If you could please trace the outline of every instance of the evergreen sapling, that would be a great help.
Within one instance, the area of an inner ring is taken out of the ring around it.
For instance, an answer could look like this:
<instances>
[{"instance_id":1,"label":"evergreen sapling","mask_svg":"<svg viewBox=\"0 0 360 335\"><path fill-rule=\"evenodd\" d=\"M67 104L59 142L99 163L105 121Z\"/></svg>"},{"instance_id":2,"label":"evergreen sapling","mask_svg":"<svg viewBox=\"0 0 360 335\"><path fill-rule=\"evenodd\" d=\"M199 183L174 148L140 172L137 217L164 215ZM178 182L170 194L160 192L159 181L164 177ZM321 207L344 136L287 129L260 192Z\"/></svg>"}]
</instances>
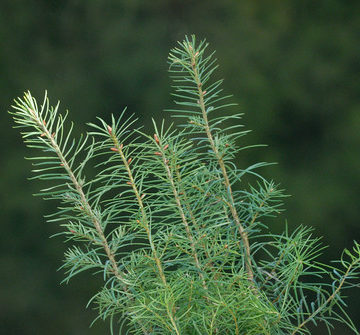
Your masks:
<instances>
[{"instance_id":1,"label":"evergreen sapling","mask_svg":"<svg viewBox=\"0 0 360 335\"><path fill-rule=\"evenodd\" d=\"M90 132L76 140L72 137L73 125L67 122L67 113L59 114L59 103L52 108L46 94L40 105L29 91L21 98L16 99L11 111L17 127L21 128L26 146L38 150L39 154L31 158L34 166L35 179L53 181L52 185L40 191L42 198L58 200L58 210L47 218L49 222L57 222L64 228L62 234L70 245L65 254L65 282L86 269L103 277L104 285L90 301L98 310L98 319L110 319L111 332L134 334L310 334L309 325L323 323L330 334L335 321L344 322L354 333L360 334L344 309L343 290L357 285L360 274L360 246L356 241L352 251L344 250L340 260L331 265L321 264L317 259L324 248L308 227L299 227L290 233L286 225L283 234L273 234L267 226L267 218L275 216L281 211L283 194L276 184L261 176L258 169L269 164L260 162L245 168L235 164L235 160L247 147L241 146L242 137L247 133L239 123L241 114L227 114L227 107L231 106L230 97L222 94L222 80L212 81L212 75L217 67L214 53L207 53L208 44L191 36L178 44L169 54L169 70L174 82L175 108L167 111L177 118L176 126L165 127L165 123L154 124L154 135L145 134L136 124L136 119L123 112L107 121L99 119L97 124L89 124ZM84 168L93 164L95 177L89 180L85 177Z\"/></svg>"}]
</instances>

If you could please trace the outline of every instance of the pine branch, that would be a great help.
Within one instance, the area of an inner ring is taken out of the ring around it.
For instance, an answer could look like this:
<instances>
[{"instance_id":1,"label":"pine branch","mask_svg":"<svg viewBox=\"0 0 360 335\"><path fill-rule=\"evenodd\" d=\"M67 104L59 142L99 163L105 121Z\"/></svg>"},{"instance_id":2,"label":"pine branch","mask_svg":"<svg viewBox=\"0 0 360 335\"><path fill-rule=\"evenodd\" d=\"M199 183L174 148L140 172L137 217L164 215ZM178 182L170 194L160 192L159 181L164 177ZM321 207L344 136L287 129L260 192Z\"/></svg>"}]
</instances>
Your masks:
<instances>
[{"instance_id":1,"label":"pine branch","mask_svg":"<svg viewBox=\"0 0 360 335\"><path fill-rule=\"evenodd\" d=\"M345 250L346 255L350 257L351 261L349 264L342 259L341 263L346 266L346 270L343 275L339 275L337 271L334 269L335 274L337 274L339 278L337 279L338 283L337 287L335 288L330 296L315 310L301 323L295 329L291 334L294 335L309 322L314 320L315 317L320 313L324 311L324 309L328 308L330 303L334 301L337 303L336 300L340 299L339 294L341 290L348 282L348 280L353 278L353 277L360 268L360 261L359 257L360 253L360 245L356 242L354 248L355 255L351 254L351 251ZM355 328L354 331L359 334Z\"/></svg>"},{"instance_id":2,"label":"pine branch","mask_svg":"<svg viewBox=\"0 0 360 335\"><path fill-rule=\"evenodd\" d=\"M156 248L152 240L151 233L149 226L147 215L145 209L142 199L144 197L140 193L137 187L131 170L130 165L132 159L131 157L127 159L124 154L123 149L123 144L119 144L119 142L117 138L112 131L112 127L108 126L109 133L114 144L114 147L110 148L111 149L119 154L128 174L129 180L127 183L131 186L133 190L141 211L143 222L139 221L139 223L146 231L148 238L153 254L154 259L156 263L157 269L158 267L160 277L165 286L167 284L166 279L162 267L161 262L158 256Z\"/></svg>"},{"instance_id":3,"label":"pine branch","mask_svg":"<svg viewBox=\"0 0 360 335\"><path fill-rule=\"evenodd\" d=\"M203 128L209 141L211 149L213 152L217 160L223 175L225 187L229 195L230 200L228 204L231 214L237 225L244 244L246 255L246 265L249 279L252 283L254 276L251 261L251 254L249 240L246 231L239 218L235 205L232 188L228 175L228 173L222 156L219 151L210 128L207 113L207 109L205 103L205 95L210 93L216 89L222 82L216 82L212 87L211 85L209 91L203 90L203 86L208 80L215 68L208 71L202 80L200 79L199 66L199 59L200 55L203 51L202 47L195 48L195 41L193 37L192 43L187 39L182 45L183 48L188 57L187 62L176 57L177 56L170 55L170 61L173 63L180 63L182 67L188 71L196 86L198 91L196 97L197 104L192 106L200 106L203 122L196 124ZM176 94L174 95L183 98L188 99L190 97ZM182 88L181 89L188 93L189 91ZM188 105L192 105L190 102Z\"/></svg>"},{"instance_id":4,"label":"pine branch","mask_svg":"<svg viewBox=\"0 0 360 335\"><path fill-rule=\"evenodd\" d=\"M54 151L60 163L59 164L66 172L76 191L79 196L84 213L89 217L95 228L98 236L109 260L114 274L124 285L124 289L126 290L124 274L119 271L113 254L110 249L102 228L100 223L83 190L82 184L75 175L71 167L73 160L68 161L65 157L66 156L57 143L57 137L63 137L63 127L66 117L62 117L56 118L58 104L53 110L49 110L49 105L46 94L40 111L38 110L36 101L29 92L24 95L23 100L19 99L15 101L16 105L12 107L18 111L16 114L15 122L36 128L36 132L28 132L23 135L27 140L29 147L34 147L34 143L40 142L44 151L47 148ZM85 146L86 140L84 140L82 145L76 151L74 156ZM31 140L30 136L37 136L37 139ZM69 136L65 139L64 148L68 141ZM55 126L55 131L53 131L53 126ZM50 169L46 167L45 171ZM44 117L48 117L46 121Z\"/></svg>"},{"instance_id":5,"label":"pine branch","mask_svg":"<svg viewBox=\"0 0 360 335\"><path fill-rule=\"evenodd\" d=\"M132 157L126 157L124 151L124 144L120 142L116 134L116 130L112 128L117 126L114 123L112 126L106 125L107 130L109 134L111 140L114 146L109 149L119 155L123 164L125 168L129 179L127 183L132 189L141 212L141 220L136 220L137 222L146 232L147 237L152 251L152 255L157 267L159 275L163 284L165 288L171 290L167 282L164 270L155 245L152 236L152 232L149 224L149 220L147 215L143 201L145 194L141 194L136 184L130 164L132 163ZM173 313L169 311L169 315L173 329L176 334L181 334L180 333L176 324ZM104 126L105 122L101 120Z\"/></svg>"},{"instance_id":6,"label":"pine branch","mask_svg":"<svg viewBox=\"0 0 360 335\"><path fill-rule=\"evenodd\" d=\"M161 138L159 139L158 135L154 133L154 140L157 147L159 151L156 152L161 158L169 181L173 192L177 207L183 223L185 227L187 236L189 240L193 258L196 266L199 271L199 275L202 281L203 286L207 291L207 286L205 280L200 264L198 255L196 249L193 235L191 232L186 215L183 209L183 205L176 187L172 172L169 165L169 160L166 156L166 151L171 149L168 144L163 145Z\"/></svg>"}]
</instances>

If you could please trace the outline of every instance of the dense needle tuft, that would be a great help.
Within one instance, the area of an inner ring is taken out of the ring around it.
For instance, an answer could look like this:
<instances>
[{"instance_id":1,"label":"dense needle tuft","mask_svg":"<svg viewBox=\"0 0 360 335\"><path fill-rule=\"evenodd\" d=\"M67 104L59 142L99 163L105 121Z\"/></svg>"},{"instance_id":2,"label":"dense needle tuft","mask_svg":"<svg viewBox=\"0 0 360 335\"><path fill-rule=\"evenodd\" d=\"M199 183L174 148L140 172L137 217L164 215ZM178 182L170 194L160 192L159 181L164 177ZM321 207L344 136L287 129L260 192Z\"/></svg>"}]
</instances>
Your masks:
<instances>
[{"instance_id":1,"label":"dense needle tuft","mask_svg":"<svg viewBox=\"0 0 360 335\"><path fill-rule=\"evenodd\" d=\"M78 273L88 270L103 278L104 285L90 301L98 310L98 319L110 319L112 335L115 330L120 334L197 334L201 335L246 334L310 334L309 325L323 323L330 335L334 321L344 322L355 334L359 333L345 311L343 289L355 286L360 276L360 245L355 242L353 250L345 250L339 261L333 265L323 265L316 260L324 248L311 229L301 226L290 231L286 225L282 234L273 234L268 226L269 217L276 218L282 210L283 192L275 182L266 180L260 170L270 164L262 162L243 167L241 156L243 150L255 147L243 145L243 137L248 133L239 122L242 115L233 113L234 104L229 96L222 93L222 80L211 80L217 67L213 52L207 52L208 44L191 35L169 53L169 71L174 83L173 92L176 107L168 110L178 123L169 127L154 122L154 135L144 134L126 110L106 121L99 118L98 123L89 123L90 131L73 139L73 124L67 121L67 113L60 114L58 103L52 108L46 94L41 104L29 92L15 101L11 112L27 146L39 152L32 158L34 178L54 182L38 193L44 198L58 201L58 211L47 216L49 222L59 223L64 229L62 234L69 245L63 266L65 283ZM94 169L95 178L88 179L85 172Z\"/></svg>"}]
</instances>

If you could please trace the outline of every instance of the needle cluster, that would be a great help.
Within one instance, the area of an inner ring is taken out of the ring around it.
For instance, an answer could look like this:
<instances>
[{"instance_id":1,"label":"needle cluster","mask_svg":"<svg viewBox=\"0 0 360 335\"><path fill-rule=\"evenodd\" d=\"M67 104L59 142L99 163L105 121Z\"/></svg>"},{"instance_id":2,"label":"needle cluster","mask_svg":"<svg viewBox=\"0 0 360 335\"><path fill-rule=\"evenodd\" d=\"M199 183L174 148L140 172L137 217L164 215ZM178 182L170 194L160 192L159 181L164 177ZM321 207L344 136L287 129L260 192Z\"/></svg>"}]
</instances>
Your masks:
<instances>
[{"instance_id":1,"label":"needle cluster","mask_svg":"<svg viewBox=\"0 0 360 335\"><path fill-rule=\"evenodd\" d=\"M227 114L227 107L231 106L230 97L222 94L222 80L212 81L212 75L217 67L214 53L207 53L208 44L192 36L179 43L169 54L169 70L173 79L176 108L169 110L178 120L177 126L154 123L154 132L150 135L143 133L133 117L128 118L125 111L107 121L100 119L97 124L89 124L90 132L78 139L72 138L73 126L67 122L68 115L59 113L59 104L52 108L46 95L40 105L29 91L21 98L16 99L11 112L27 146L38 150L39 154L31 158L36 179L52 181L52 185L40 191L41 197L58 201L59 207L47 220L64 226L63 235L70 246L65 253L65 282L84 270L103 276L104 285L90 301L98 311L98 319L110 319L111 332L135 334L248 334L310 334L309 325L323 323L331 334L334 321L340 321L359 334L344 310L343 289L354 286L360 275L360 246L356 241L352 251L345 250L338 264L323 265L316 260L324 248L309 228L299 227L290 233L286 226L282 234L271 233L267 225L268 217L277 216L281 209L283 194L276 184L262 177L258 169L269 164L261 162L243 168L234 162L247 147L241 145L242 137L247 134L239 123L241 114ZM88 181L84 172L92 165L96 176Z\"/></svg>"}]
</instances>

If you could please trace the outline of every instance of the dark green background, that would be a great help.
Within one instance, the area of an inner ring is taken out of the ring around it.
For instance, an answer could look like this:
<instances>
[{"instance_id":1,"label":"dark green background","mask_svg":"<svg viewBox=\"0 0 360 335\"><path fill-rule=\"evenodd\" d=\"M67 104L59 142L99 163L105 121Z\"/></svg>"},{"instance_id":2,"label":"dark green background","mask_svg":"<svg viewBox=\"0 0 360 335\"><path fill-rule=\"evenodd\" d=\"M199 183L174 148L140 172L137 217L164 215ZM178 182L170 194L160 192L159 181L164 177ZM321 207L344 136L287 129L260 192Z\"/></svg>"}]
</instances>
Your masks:
<instances>
[{"instance_id":1,"label":"dark green background","mask_svg":"<svg viewBox=\"0 0 360 335\"><path fill-rule=\"evenodd\" d=\"M271 146L239 157L239 166L258 160L277 161L278 165L267 169L266 174L279 181L292 197L286 200L286 211L275 225L278 230L287 218L290 228L302 224L316 226L316 235L324 235L324 243L330 245L322 260L337 259L344 247L350 247L353 239L359 240L360 210L360 85L359 76L360 2L339 0L208 1L162 0L143 1L131 0L70 0L66 1L34 0L1 0L0 5L0 141L1 232L0 237L0 328L2 334L107 334L107 325L99 322L89 330L88 325L96 313L90 309L83 311L87 301L95 292L100 282L91 276L83 275L66 286L59 285L64 273L57 272L65 246L60 239L47 238L59 230L56 226L44 223L43 215L50 213L54 205L32 196L40 187L37 183L26 179L30 174L31 164L22 158L28 154L7 113L12 100L28 89L39 99L46 88L52 101L61 100L63 109L68 107L80 133L85 130L84 123L119 112L126 106L149 126L150 117L160 119L167 114L162 111L171 105L166 53L186 34L195 33L198 37L207 39L216 50L220 65L219 75L225 79L225 92L233 93L240 110L246 113L244 121L248 129L255 130L246 138L246 143L266 143ZM349 291L349 309L359 329L358 305L359 291ZM338 328L335 334L348 334L345 330ZM319 329L312 334L322 334Z\"/></svg>"}]
</instances>

